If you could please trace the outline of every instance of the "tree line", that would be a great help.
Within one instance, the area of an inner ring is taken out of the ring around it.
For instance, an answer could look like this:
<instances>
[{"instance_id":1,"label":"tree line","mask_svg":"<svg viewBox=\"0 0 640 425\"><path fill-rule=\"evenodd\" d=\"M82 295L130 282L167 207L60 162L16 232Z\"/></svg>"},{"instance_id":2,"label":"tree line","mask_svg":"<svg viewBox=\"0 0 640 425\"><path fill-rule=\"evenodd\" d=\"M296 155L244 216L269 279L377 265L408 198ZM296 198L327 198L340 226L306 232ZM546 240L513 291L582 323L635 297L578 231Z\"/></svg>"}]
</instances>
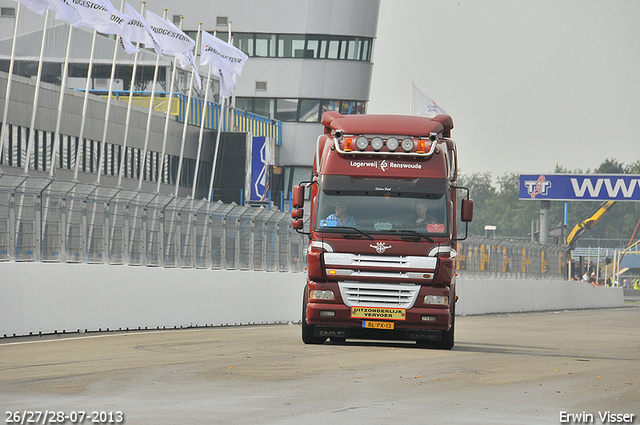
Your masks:
<instances>
[{"instance_id":1,"label":"tree line","mask_svg":"<svg viewBox=\"0 0 640 425\"><path fill-rule=\"evenodd\" d=\"M471 197L474 201L474 219L469 225L469 236L485 236L485 225L496 226L495 235L499 238L530 240L532 221L536 224L540 217L540 201L519 199L519 173L506 173L496 179L495 184L491 172L460 174L457 185L469 188ZM600 246L618 247L624 241L625 246L631 238L640 218L640 202L616 202L597 224L582 235L582 239L602 239ZM557 164L553 173L586 174L640 174L640 159L627 165L612 158L606 160L594 170L569 170ZM599 208L601 202L587 201L568 201L568 220L565 235L572 231L574 226L590 216ZM554 227L564 223L565 201L551 201L550 226ZM579 240L576 246L595 246L592 241ZM633 240L640 238L639 228ZM493 236L492 230L489 236Z\"/></svg>"}]
</instances>

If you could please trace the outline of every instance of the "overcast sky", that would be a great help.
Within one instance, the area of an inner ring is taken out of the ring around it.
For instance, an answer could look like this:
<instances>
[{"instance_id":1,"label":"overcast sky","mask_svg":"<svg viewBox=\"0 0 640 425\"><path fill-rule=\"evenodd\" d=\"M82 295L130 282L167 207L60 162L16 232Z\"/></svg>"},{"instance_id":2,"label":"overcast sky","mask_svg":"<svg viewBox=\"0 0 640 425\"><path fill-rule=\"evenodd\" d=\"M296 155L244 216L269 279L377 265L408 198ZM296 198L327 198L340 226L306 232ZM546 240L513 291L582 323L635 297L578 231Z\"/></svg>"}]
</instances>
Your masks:
<instances>
[{"instance_id":1,"label":"overcast sky","mask_svg":"<svg viewBox=\"0 0 640 425\"><path fill-rule=\"evenodd\" d=\"M460 0L381 0L370 100L368 113L410 114L411 82L427 93L454 118L452 137L457 143L462 174L490 171L495 178L509 172L528 174L553 172L557 163L569 169L595 170L606 158L613 158L625 164L640 160L640 0Z\"/></svg>"}]
</instances>

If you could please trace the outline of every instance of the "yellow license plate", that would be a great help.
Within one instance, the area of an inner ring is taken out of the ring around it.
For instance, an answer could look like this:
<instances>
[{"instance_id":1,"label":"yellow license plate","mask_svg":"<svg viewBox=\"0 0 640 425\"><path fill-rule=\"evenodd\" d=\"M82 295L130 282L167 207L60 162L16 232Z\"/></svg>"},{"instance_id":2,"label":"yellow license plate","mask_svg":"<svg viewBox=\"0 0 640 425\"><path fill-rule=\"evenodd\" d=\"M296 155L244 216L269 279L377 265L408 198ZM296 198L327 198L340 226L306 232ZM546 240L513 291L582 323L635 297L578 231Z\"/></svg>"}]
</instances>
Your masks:
<instances>
[{"instance_id":1,"label":"yellow license plate","mask_svg":"<svg viewBox=\"0 0 640 425\"><path fill-rule=\"evenodd\" d=\"M378 329L393 330L394 328L394 322L387 322L367 321L363 321L363 328Z\"/></svg>"}]
</instances>

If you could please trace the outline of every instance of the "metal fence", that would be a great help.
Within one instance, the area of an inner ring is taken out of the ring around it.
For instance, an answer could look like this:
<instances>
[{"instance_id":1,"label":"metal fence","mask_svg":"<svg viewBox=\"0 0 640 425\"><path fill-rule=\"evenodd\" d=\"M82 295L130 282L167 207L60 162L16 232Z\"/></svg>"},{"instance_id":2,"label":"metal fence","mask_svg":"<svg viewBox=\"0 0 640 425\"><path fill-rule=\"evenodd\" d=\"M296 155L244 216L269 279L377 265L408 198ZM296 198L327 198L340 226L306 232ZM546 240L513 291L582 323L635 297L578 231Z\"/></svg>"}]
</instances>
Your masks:
<instances>
[{"instance_id":1,"label":"metal fence","mask_svg":"<svg viewBox=\"0 0 640 425\"><path fill-rule=\"evenodd\" d=\"M291 229L291 214L274 209L209 202L73 182L66 182L53 179L2 174L0 178L0 261L29 261L106 264L137 266L303 272L306 265L307 238ZM568 247L477 237L470 237L457 245L457 273L464 278L546 279L567 279Z\"/></svg>"},{"instance_id":2,"label":"metal fence","mask_svg":"<svg viewBox=\"0 0 640 425\"><path fill-rule=\"evenodd\" d=\"M25 176L17 177L4 174L0 178L0 261L30 261L79 263L114 264L140 266L281 271L299 272L305 269L307 239L291 229L291 214L272 209L209 202L79 183Z\"/></svg>"},{"instance_id":3,"label":"metal fence","mask_svg":"<svg viewBox=\"0 0 640 425\"><path fill-rule=\"evenodd\" d=\"M568 276L568 265L570 257L570 251L567 246L548 245L519 241L511 241L481 237L470 237L466 240L457 244L457 272L460 277L467 278L541 279L561 279L566 280Z\"/></svg>"}]
</instances>

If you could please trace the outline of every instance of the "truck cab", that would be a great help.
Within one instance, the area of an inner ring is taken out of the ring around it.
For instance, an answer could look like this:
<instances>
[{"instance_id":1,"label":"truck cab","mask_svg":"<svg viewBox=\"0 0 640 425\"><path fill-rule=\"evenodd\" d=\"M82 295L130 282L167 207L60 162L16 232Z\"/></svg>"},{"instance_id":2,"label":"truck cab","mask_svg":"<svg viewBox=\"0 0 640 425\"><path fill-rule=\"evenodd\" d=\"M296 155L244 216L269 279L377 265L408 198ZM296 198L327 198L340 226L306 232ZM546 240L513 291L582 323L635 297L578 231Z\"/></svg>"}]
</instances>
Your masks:
<instances>
[{"instance_id":1,"label":"truck cab","mask_svg":"<svg viewBox=\"0 0 640 425\"><path fill-rule=\"evenodd\" d=\"M326 112L323 116L324 133L318 137L312 179L295 187L293 197L293 227L303 232L304 195L310 188L308 270L302 308L302 340L308 344L322 344L329 338L333 341L343 341L349 338L411 340L425 346L448 349L454 346L455 310L455 243L458 239L458 208L463 224L472 220L473 204L466 189L455 185L457 177L457 149L450 137L453 122L450 116L440 115L434 118L392 115L359 115L343 116L335 112Z\"/></svg>"}]
</instances>

